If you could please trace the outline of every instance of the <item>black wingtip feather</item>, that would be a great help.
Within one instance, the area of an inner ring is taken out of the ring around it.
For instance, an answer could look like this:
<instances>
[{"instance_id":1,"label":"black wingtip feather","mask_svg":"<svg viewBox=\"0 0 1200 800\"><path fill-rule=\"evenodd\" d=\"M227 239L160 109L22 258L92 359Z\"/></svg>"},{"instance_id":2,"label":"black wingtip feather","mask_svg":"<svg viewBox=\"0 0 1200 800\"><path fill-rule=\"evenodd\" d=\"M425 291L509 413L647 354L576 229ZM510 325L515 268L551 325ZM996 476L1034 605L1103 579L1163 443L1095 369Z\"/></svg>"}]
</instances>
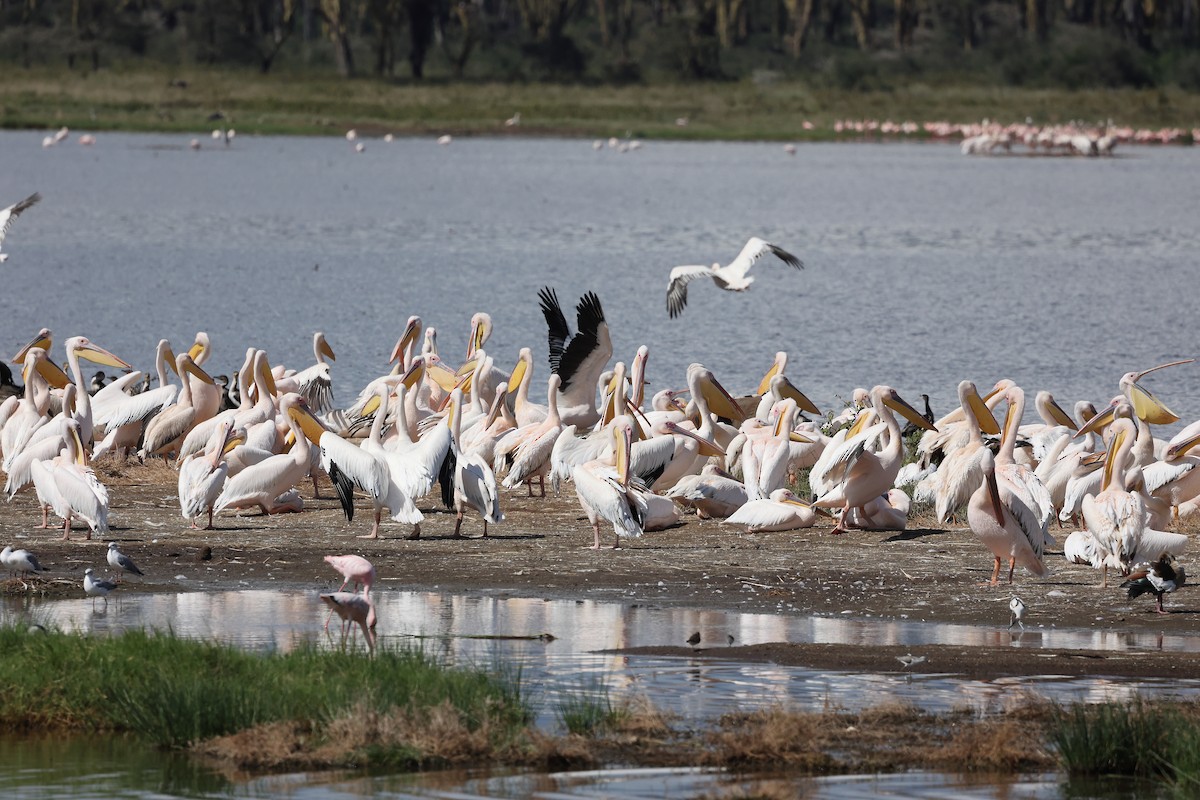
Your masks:
<instances>
[{"instance_id":1,"label":"black wingtip feather","mask_svg":"<svg viewBox=\"0 0 1200 800\"><path fill-rule=\"evenodd\" d=\"M787 264L797 269L804 269L804 264L800 259L788 252L774 245L770 245L771 252Z\"/></svg>"},{"instance_id":2,"label":"black wingtip feather","mask_svg":"<svg viewBox=\"0 0 1200 800\"><path fill-rule=\"evenodd\" d=\"M336 464L331 462L329 470L329 476L333 484L342 508L348 522L352 521L354 516L353 493L354 485L352 480Z\"/></svg>"},{"instance_id":3,"label":"black wingtip feather","mask_svg":"<svg viewBox=\"0 0 1200 800\"><path fill-rule=\"evenodd\" d=\"M456 464L456 458L453 448L449 448L442 462L438 478L443 506L448 509L454 509L454 476Z\"/></svg>"}]
</instances>

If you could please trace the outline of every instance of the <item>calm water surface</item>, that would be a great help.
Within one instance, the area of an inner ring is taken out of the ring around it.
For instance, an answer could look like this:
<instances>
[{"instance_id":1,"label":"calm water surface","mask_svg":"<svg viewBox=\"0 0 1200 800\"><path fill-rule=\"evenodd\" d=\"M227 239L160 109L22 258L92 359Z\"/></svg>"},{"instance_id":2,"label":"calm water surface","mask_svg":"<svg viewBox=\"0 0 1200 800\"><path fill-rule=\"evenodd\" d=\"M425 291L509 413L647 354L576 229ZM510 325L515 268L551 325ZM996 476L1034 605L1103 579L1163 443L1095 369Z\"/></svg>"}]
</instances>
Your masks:
<instances>
[{"instance_id":1,"label":"calm water surface","mask_svg":"<svg viewBox=\"0 0 1200 800\"><path fill-rule=\"evenodd\" d=\"M534 296L542 284L556 285L565 304L593 288L604 302L618 359L649 343L652 389L681 384L687 363L703 361L736 393L752 389L778 348L791 353L790 375L824 408L836 407L853 387L887 381L911 398L927 391L939 412L949 408L957 381L1013 378L1028 389L1050 388L1062 402L1108 399L1121 373L1196 354L1194 329L1179 304L1195 292L1200 235L1193 215L1200 149L1129 148L1120 159L965 159L944 145L808 145L790 159L775 144L655 143L623 156L576 140L460 139L443 148L426 139L374 142L359 156L341 139L239 138L232 148L186 149L187 136L103 134L93 149L68 144L43 152L38 132L0 132L0 203L40 190L46 200L19 220L8 240L0 351L14 350L44 325L61 337L82 333L147 369L160 336L182 345L202 328L214 338L214 372L232 372L248 344L267 348L274 361L303 366L311 360L311 332L323 328L338 353L334 388L343 403L379 371L410 313L439 328L441 351L452 361L463 351L471 312L487 310L497 326L487 349L506 370L520 346L533 346L540 380L545 378L545 330ZM384 638L411 637L457 661L519 663L547 681L547 697L597 678L619 691L643 691L690 716L708 716L748 702L909 699L937 709L963 703L992 709L1024 690L1061 698L1110 699L1140 689L1197 691L1192 686L1057 680L1050 674L1016 682L967 682L950 676L836 675L772 666L619 657L590 653L604 647L669 643L698 628L708 641L813 640L923 644L1007 638L1012 646L1196 649L1192 637L1116 637L1085 631L1036 630L1019 637L971 626L726 614L593 603L571 608L535 601L387 593ZM725 778L704 773L378 778L297 775L235 783L120 740L85 740L70 747L0 740L0 795L7 797L412 796L688 796L726 791ZM34 610L67 625L95 632L190 620L187 635L242 639L245 646L285 648L313 637L322 620L310 593L230 592L127 597L100 615L86 601L57 601ZM676 264L728 261L750 235L761 235L799 254L809 267L802 273L763 261L751 293L735 297L695 283L684 318L670 322L663 309L667 271ZM998 786L923 775L806 782L813 797L1092 797L1041 775ZM1187 421L1200 417L1200 367L1157 373L1147 383ZM561 637L551 644L464 639L477 633L544 633ZM248 619L247 607L267 628L233 628L225 619Z\"/></svg>"},{"instance_id":2,"label":"calm water surface","mask_svg":"<svg viewBox=\"0 0 1200 800\"><path fill-rule=\"evenodd\" d=\"M338 399L345 401L381 369L409 313L438 328L441 351L455 361L464 350L471 312L487 309L497 326L487 348L507 370L521 345L533 346L540 380L545 378L545 330L534 296L542 284L555 285L566 305L590 288L600 292L612 328L616 357L629 360L638 344L651 344L650 377L655 388L681 384L687 363L702 360L736 392L752 389L778 348L792 353L790 372L824 409L835 406L856 386L888 381L912 398L924 390L943 411L964 376L985 385L1007 375L1029 389L1049 388L1064 402L1108 400L1123 372L1197 354L1194 332L1178 301L1195 292L1200 234L1194 215L1195 186L1200 185L1200 148L1128 148L1116 159L962 158L955 147L935 144L806 145L790 158L774 143L654 143L624 156L579 140L457 139L447 148L426 139L374 142L359 156L341 139L239 137L233 146L190 151L183 136L103 134L93 149L70 144L42 151L39 132L0 132L0 172L5 203L37 188L47 198L10 233L8 273L33 277L7 282L0 347L15 349L43 324L63 336L81 332L146 368L160 336L182 344L201 328L213 335L215 371L233 371L249 343L266 348L274 360L303 366L311 361L311 332L324 328L339 355L334 371ZM763 261L751 293L738 297L695 283L684 318L668 321L664 307L666 275L672 265L730 260L749 235L761 235L798 253L809 267L802 273ZM1200 367L1157 373L1147 383L1187 420L1200 417Z\"/></svg>"}]
</instances>

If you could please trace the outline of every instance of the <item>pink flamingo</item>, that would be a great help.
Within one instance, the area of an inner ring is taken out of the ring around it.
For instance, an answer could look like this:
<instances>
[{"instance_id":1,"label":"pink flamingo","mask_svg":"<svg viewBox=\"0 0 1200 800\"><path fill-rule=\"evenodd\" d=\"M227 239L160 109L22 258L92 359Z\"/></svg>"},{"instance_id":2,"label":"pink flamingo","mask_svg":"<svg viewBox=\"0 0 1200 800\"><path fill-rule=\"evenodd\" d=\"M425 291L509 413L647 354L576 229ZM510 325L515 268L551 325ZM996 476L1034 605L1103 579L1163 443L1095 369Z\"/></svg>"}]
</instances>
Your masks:
<instances>
[{"instance_id":1,"label":"pink flamingo","mask_svg":"<svg viewBox=\"0 0 1200 800\"><path fill-rule=\"evenodd\" d=\"M362 586L364 596L368 594L375 580L376 574L374 566L366 559L358 555L348 554L346 555L327 555L323 559L344 576L345 580L336 594L351 594L343 591L353 580L355 593ZM328 625L334 610L337 610L335 606L326 620L324 629L328 632Z\"/></svg>"},{"instance_id":2,"label":"pink flamingo","mask_svg":"<svg viewBox=\"0 0 1200 800\"><path fill-rule=\"evenodd\" d=\"M331 607L331 613L337 613L343 622L342 635L342 645L344 648L347 623L358 623L362 629L370 652L374 651L374 640L373 633L377 620L375 608L369 595L339 591L320 595L320 599Z\"/></svg>"}]
</instances>

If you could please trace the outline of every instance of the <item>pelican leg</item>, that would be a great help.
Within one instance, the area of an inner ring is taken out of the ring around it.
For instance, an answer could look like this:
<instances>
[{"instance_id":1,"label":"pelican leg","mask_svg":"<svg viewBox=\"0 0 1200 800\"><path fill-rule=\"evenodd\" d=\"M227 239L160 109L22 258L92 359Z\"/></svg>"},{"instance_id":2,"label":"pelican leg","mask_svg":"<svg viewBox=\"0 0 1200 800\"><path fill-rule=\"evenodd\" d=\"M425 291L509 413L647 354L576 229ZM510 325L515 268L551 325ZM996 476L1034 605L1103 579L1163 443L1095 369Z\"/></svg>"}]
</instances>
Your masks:
<instances>
[{"instance_id":1,"label":"pelican leg","mask_svg":"<svg viewBox=\"0 0 1200 800\"><path fill-rule=\"evenodd\" d=\"M371 531L368 535L362 535L356 538L377 539L380 538L378 534L381 518L381 513L382 509L377 509L375 515Z\"/></svg>"},{"instance_id":2,"label":"pelican leg","mask_svg":"<svg viewBox=\"0 0 1200 800\"><path fill-rule=\"evenodd\" d=\"M453 536L455 538L461 538L461 534L460 532L464 514L465 512L459 511L456 518L456 523L455 530Z\"/></svg>"},{"instance_id":3,"label":"pelican leg","mask_svg":"<svg viewBox=\"0 0 1200 800\"><path fill-rule=\"evenodd\" d=\"M1163 595L1159 593L1156 597L1157 605L1156 612L1160 614L1167 614L1163 606Z\"/></svg>"},{"instance_id":4,"label":"pelican leg","mask_svg":"<svg viewBox=\"0 0 1200 800\"><path fill-rule=\"evenodd\" d=\"M1015 569L1015 557L1010 557L1009 561L1008 582L1010 586L1013 582L1013 577Z\"/></svg>"},{"instance_id":5,"label":"pelican leg","mask_svg":"<svg viewBox=\"0 0 1200 800\"><path fill-rule=\"evenodd\" d=\"M483 522L483 538L488 538L488 523L486 517Z\"/></svg>"},{"instance_id":6,"label":"pelican leg","mask_svg":"<svg viewBox=\"0 0 1200 800\"><path fill-rule=\"evenodd\" d=\"M525 482L528 490L528 494L527 496L532 498L533 496L532 484L533 484L532 478Z\"/></svg>"},{"instance_id":7,"label":"pelican leg","mask_svg":"<svg viewBox=\"0 0 1200 800\"><path fill-rule=\"evenodd\" d=\"M419 540L421 536L420 522L414 525L414 526L412 531L408 537L405 537L409 540Z\"/></svg>"},{"instance_id":8,"label":"pelican leg","mask_svg":"<svg viewBox=\"0 0 1200 800\"><path fill-rule=\"evenodd\" d=\"M545 482L545 476L544 474L539 477L540 493L540 497L544 498L546 497Z\"/></svg>"},{"instance_id":9,"label":"pelican leg","mask_svg":"<svg viewBox=\"0 0 1200 800\"><path fill-rule=\"evenodd\" d=\"M994 566L990 581L980 584L982 586L994 587L998 586L998 578L1001 567L1001 560L999 556L994 556Z\"/></svg>"},{"instance_id":10,"label":"pelican leg","mask_svg":"<svg viewBox=\"0 0 1200 800\"><path fill-rule=\"evenodd\" d=\"M593 523L594 539L594 543L591 547L591 549L596 550L600 550L600 538L599 523Z\"/></svg>"},{"instance_id":11,"label":"pelican leg","mask_svg":"<svg viewBox=\"0 0 1200 800\"><path fill-rule=\"evenodd\" d=\"M1107 563L1102 565L1102 582L1099 588L1107 588Z\"/></svg>"},{"instance_id":12,"label":"pelican leg","mask_svg":"<svg viewBox=\"0 0 1200 800\"><path fill-rule=\"evenodd\" d=\"M69 540L69 536L71 529L71 515L69 512L64 522L63 531L64 529L63 540Z\"/></svg>"},{"instance_id":13,"label":"pelican leg","mask_svg":"<svg viewBox=\"0 0 1200 800\"><path fill-rule=\"evenodd\" d=\"M48 515L49 517L49 505L42 505L42 522L40 526L41 529L45 529L49 528Z\"/></svg>"},{"instance_id":14,"label":"pelican leg","mask_svg":"<svg viewBox=\"0 0 1200 800\"><path fill-rule=\"evenodd\" d=\"M208 523L204 530L214 530L213 519L214 513L211 506L208 511Z\"/></svg>"},{"instance_id":15,"label":"pelican leg","mask_svg":"<svg viewBox=\"0 0 1200 800\"><path fill-rule=\"evenodd\" d=\"M614 542L613 549L616 550L622 549L621 546L620 535L615 533L614 534Z\"/></svg>"}]
</instances>

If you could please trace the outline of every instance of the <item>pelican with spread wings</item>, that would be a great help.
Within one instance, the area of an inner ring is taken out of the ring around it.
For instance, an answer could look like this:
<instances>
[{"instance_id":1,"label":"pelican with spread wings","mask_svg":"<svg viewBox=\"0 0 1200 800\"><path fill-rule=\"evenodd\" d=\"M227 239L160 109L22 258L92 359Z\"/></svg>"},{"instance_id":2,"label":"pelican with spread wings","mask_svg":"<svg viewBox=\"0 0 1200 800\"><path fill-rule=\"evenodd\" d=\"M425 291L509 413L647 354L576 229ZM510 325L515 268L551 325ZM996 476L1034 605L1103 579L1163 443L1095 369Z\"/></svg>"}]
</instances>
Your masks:
<instances>
[{"instance_id":1,"label":"pelican with spread wings","mask_svg":"<svg viewBox=\"0 0 1200 800\"><path fill-rule=\"evenodd\" d=\"M0 211L0 247L2 247L6 235L17 217L23 212L41 200L41 194L36 193ZM8 254L0 252L0 264L8 259Z\"/></svg>"},{"instance_id":2,"label":"pelican with spread wings","mask_svg":"<svg viewBox=\"0 0 1200 800\"><path fill-rule=\"evenodd\" d=\"M679 266L672 269L667 293L667 307L670 317L674 318L681 314L687 302L687 287L690 282L700 277L711 277L717 286L728 291L742 292L749 288L755 279L747 274L752 266L766 254L773 254L785 263L797 269L803 269L803 264L798 258L779 247L754 236L747 243L737 257L729 264L723 267L716 263L711 266L693 265Z\"/></svg>"}]
</instances>

